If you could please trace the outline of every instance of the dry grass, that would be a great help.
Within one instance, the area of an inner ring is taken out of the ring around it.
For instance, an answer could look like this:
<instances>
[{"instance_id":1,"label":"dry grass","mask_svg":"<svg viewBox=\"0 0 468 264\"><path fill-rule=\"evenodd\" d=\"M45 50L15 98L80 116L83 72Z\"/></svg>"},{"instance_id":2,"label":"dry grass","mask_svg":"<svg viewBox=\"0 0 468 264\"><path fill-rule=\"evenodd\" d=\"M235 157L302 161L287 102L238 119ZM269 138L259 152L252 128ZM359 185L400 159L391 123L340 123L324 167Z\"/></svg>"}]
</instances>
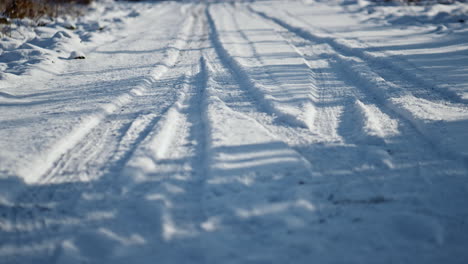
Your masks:
<instances>
[{"instance_id":1,"label":"dry grass","mask_svg":"<svg viewBox=\"0 0 468 264\"><path fill-rule=\"evenodd\" d=\"M11 36L12 30L12 20L19 19L28 18L36 22L37 25L40 25L39 20L42 18L55 18L61 15L69 15L78 16L83 13L83 6L89 4L94 0L0 0L0 37L7 36Z\"/></svg>"},{"instance_id":2,"label":"dry grass","mask_svg":"<svg viewBox=\"0 0 468 264\"><path fill-rule=\"evenodd\" d=\"M92 0L1 0L0 7L0 15L6 18L11 19L16 19L29 18L35 20L44 17L56 17L60 15L65 14L76 13L77 9L77 5L85 5L90 4Z\"/></svg>"}]
</instances>

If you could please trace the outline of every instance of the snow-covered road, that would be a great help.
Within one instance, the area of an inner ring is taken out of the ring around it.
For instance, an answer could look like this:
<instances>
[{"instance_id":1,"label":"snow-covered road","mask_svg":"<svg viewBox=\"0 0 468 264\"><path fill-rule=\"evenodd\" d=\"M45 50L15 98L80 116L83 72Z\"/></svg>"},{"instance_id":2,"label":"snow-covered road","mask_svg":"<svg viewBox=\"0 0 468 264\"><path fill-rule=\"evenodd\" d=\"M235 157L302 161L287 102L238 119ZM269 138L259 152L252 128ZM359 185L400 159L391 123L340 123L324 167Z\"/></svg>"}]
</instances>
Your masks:
<instances>
[{"instance_id":1,"label":"snow-covered road","mask_svg":"<svg viewBox=\"0 0 468 264\"><path fill-rule=\"evenodd\" d=\"M40 74L40 63L34 74L0 79L0 263L360 263L465 263L468 258L468 52L466 28L423 24L410 26L392 24L373 18L358 5L339 1L260 1L224 3L167 2L117 3L126 12L120 25L105 39L88 41L85 60L62 60L58 72Z\"/></svg>"}]
</instances>

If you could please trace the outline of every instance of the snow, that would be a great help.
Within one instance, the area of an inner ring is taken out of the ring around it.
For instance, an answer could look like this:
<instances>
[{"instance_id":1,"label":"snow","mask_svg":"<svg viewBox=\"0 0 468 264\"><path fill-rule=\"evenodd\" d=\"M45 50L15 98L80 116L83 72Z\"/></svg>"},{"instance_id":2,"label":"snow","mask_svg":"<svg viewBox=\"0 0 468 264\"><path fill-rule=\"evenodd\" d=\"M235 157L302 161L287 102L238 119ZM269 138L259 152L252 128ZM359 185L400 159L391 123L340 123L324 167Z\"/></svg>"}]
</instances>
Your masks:
<instances>
[{"instance_id":1,"label":"snow","mask_svg":"<svg viewBox=\"0 0 468 264\"><path fill-rule=\"evenodd\" d=\"M0 38L0 263L232 263L464 263L467 258L468 180L468 82L467 51L466 3L407 6L363 0L252 1L116 2L104 0L94 3L83 17L62 17L52 21L16 20L11 36Z\"/></svg>"}]
</instances>

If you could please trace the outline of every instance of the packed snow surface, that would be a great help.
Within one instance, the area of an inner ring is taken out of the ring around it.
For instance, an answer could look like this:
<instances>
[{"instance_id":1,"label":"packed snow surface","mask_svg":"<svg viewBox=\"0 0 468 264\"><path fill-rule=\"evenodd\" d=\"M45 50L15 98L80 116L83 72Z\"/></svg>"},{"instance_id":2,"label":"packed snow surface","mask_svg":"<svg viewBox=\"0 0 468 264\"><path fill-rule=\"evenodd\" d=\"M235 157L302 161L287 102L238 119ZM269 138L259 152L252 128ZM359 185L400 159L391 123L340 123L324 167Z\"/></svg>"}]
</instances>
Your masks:
<instances>
[{"instance_id":1,"label":"packed snow surface","mask_svg":"<svg viewBox=\"0 0 468 264\"><path fill-rule=\"evenodd\" d=\"M468 256L468 53L467 3L458 2L450 5L411 6L376 4L372 1L267 1L147 2L136 3L103 1L93 4L84 17L65 17L36 26L28 20L17 21L14 31L0 39L0 263L126 263L458 263L466 263Z\"/></svg>"}]
</instances>

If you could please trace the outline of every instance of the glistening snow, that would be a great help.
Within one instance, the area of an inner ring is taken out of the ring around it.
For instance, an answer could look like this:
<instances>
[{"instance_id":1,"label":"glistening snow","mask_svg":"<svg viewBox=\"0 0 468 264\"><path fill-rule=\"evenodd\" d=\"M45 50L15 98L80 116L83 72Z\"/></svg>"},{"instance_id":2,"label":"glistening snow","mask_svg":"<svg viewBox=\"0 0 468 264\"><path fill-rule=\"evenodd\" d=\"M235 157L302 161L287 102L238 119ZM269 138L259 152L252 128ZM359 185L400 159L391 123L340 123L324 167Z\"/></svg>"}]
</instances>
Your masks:
<instances>
[{"instance_id":1,"label":"glistening snow","mask_svg":"<svg viewBox=\"0 0 468 264\"><path fill-rule=\"evenodd\" d=\"M464 23L468 9L466 3L424 6L377 5L370 1L306 1L191 2L148 2L134 3L103 1L95 3L86 17L62 19L42 27L21 26L0 43L0 263L224 263L467 263L468 254L468 29ZM76 61L72 55L82 55L85 59Z\"/></svg>"}]
</instances>

